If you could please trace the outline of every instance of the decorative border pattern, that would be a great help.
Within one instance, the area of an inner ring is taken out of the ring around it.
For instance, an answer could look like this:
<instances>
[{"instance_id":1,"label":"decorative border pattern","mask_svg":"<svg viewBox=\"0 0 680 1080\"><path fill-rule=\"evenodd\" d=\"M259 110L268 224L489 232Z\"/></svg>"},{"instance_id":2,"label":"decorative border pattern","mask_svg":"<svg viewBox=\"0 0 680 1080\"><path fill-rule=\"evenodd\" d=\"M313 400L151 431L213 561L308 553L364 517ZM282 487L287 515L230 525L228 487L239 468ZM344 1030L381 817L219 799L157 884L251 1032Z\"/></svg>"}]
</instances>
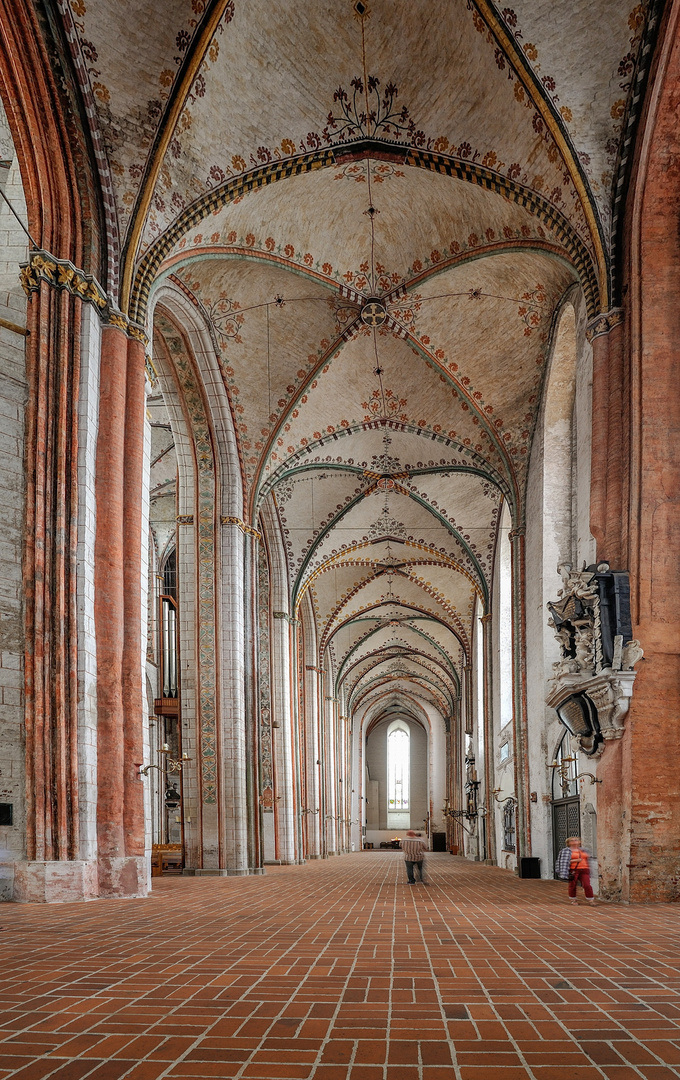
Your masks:
<instances>
[{"instance_id":1,"label":"decorative border pattern","mask_svg":"<svg viewBox=\"0 0 680 1080\"><path fill-rule=\"evenodd\" d=\"M269 623L270 591L269 569L266 548L264 544L258 546L257 557L258 580L257 585L258 634L258 669L257 673L259 697L259 714L260 736L259 742L260 762L260 781L262 805L267 805L269 792L273 803L273 770L271 716L270 631Z\"/></svg>"},{"instance_id":2,"label":"decorative border pattern","mask_svg":"<svg viewBox=\"0 0 680 1080\"><path fill-rule=\"evenodd\" d=\"M213 805L217 800L216 652L215 579L215 472L212 440L203 400L195 373L184 342L176 328L159 312L156 321L172 361L183 397L194 445L197 470L197 490L196 494L198 595L197 613L198 647L198 689L200 757L202 802ZM180 523L193 524L195 515L185 515Z\"/></svg>"}]
</instances>

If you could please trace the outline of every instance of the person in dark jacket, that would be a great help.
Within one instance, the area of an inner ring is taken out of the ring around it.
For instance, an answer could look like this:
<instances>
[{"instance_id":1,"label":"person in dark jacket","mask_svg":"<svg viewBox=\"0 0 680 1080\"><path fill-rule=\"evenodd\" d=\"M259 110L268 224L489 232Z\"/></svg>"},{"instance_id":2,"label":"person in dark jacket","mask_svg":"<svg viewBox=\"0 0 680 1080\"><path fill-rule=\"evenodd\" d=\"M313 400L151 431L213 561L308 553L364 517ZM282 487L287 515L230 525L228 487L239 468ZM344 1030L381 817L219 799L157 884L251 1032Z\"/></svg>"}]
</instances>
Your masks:
<instances>
[{"instance_id":1,"label":"person in dark jacket","mask_svg":"<svg viewBox=\"0 0 680 1080\"><path fill-rule=\"evenodd\" d=\"M590 861L588 852L581 847L581 837L569 837L566 841L567 846L560 851L556 861L555 870L559 879L568 881L568 894L571 904L577 904L577 884L581 884L584 890L584 894L590 905L595 905L595 900L590 878Z\"/></svg>"}]
</instances>

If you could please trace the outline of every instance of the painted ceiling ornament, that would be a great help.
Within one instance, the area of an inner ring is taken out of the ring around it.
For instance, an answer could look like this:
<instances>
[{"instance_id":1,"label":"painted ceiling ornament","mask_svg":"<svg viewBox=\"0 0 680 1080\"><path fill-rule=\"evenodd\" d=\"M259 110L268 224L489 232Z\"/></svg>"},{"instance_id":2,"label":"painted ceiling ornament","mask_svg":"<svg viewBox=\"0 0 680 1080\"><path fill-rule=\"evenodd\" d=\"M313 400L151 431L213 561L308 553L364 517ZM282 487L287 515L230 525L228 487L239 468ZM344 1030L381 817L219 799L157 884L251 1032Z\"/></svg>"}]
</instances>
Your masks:
<instances>
[{"instance_id":1,"label":"painted ceiling ornament","mask_svg":"<svg viewBox=\"0 0 680 1080\"><path fill-rule=\"evenodd\" d=\"M365 537L370 540L379 539L383 537L391 537L399 539L406 539L406 530L404 524L388 514L390 513L385 509L379 518L371 524Z\"/></svg>"},{"instance_id":2,"label":"painted ceiling ornament","mask_svg":"<svg viewBox=\"0 0 680 1080\"><path fill-rule=\"evenodd\" d=\"M389 449L392 444L392 439L387 433L382 438L383 450L383 454L372 456L370 468L367 472L384 477L390 474L399 474L405 472L399 459L389 453Z\"/></svg>"},{"instance_id":3,"label":"painted ceiling ornament","mask_svg":"<svg viewBox=\"0 0 680 1080\"><path fill-rule=\"evenodd\" d=\"M349 93L340 85L333 95L334 109L327 115L327 123L321 135L328 144L363 136L391 135L398 137L407 136L411 138L417 135L416 126L407 107L397 105L398 87L390 81L382 91L380 79L373 75L368 75L365 82L363 76L356 76L351 80Z\"/></svg>"},{"instance_id":4,"label":"painted ceiling ornament","mask_svg":"<svg viewBox=\"0 0 680 1080\"><path fill-rule=\"evenodd\" d=\"M387 311L384 303L380 298L372 297L367 300L362 308L360 317L362 322L367 326L371 328L381 327L387 319Z\"/></svg>"},{"instance_id":5,"label":"painted ceiling ornament","mask_svg":"<svg viewBox=\"0 0 680 1080\"><path fill-rule=\"evenodd\" d=\"M401 570L409 564L392 553L391 546L388 540L387 547L387 554L381 560L374 562L374 566L380 574L387 572L392 573L395 571Z\"/></svg>"},{"instance_id":6,"label":"painted ceiling ornament","mask_svg":"<svg viewBox=\"0 0 680 1080\"><path fill-rule=\"evenodd\" d=\"M335 180L350 179L357 183L366 183L368 175L370 169L370 179L375 183L381 184L392 178L404 178L406 174L404 170L398 169L388 162L367 159L359 162L352 162L344 167L340 172L335 175Z\"/></svg>"},{"instance_id":7,"label":"painted ceiling ornament","mask_svg":"<svg viewBox=\"0 0 680 1080\"><path fill-rule=\"evenodd\" d=\"M275 487L274 490L276 496L277 502L287 501L292 497L295 483L292 478L286 478L278 483Z\"/></svg>"},{"instance_id":8,"label":"painted ceiling ornament","mask_svg":"<svg viewBox=\"0 0 680 1080\"><path fill-rule=\"evenodd\" d=\"M226 296L222 296L205 304L204 309L208 319L222 345L226 345L230 341L240 344L242 340L240 332L244 319L244 315L240 308L239 302L231 299Z\"/></svg>"}]
</instances>

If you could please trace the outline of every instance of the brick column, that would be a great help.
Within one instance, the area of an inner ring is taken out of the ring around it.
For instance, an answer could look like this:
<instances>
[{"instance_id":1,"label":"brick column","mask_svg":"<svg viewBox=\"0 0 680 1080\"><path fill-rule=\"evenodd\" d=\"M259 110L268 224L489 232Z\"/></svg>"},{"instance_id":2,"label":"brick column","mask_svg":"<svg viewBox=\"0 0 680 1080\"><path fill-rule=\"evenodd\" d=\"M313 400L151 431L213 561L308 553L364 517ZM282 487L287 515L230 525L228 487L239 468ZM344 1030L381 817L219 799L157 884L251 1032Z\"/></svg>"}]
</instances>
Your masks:
<instances>
[{"instance_id":1,"label":"brick column","mask_svg":"<svg viewBox=\"0 0 680 1080\"><path fill-rule=\"evenodd\" d=\"M144 346L113 325L103 330L100 377L100 419L97 455L97 528L95 550L95 618L97 637L98 759L97 833L100 895L117 896L145 895L149 887L144 850L144 819L143 788L136 766L143 761L142 728L145 715L142 681L142 606L141 602L142 546L142 482L144 431Z\"/></svg>"},{"instance_id":2,"label":"brick column","mask_svg":"<svg viewBox=\"0 0 680 1080\"><path fill-rule=\"evenodd\" d=\"M81 900L96 895L94 864L81 857L79 791L77 574L78 512L78 408L83 297L102 309L107 301L94 279L45 251L34 251L22 274L22 283L28 295L26 363L29 392L26 414L26 518L23 578L26 617L25 690L27 860L16 864L14 898L21 901Z\"/></svg>"},{"instance_id":3,"label":"brick column","mask_svg":"<svg viewBox=\"0 0 680 1080\"><path fill-rule=\"evenodd\" d=\"M589 329L588 336L592 339L593 357L591 488L590 501L590 530L597 543L598 557L607 559L613 568L624 567L627 542L627 483L629 476L627 439L628 417L628 390L624 362L624 328L620 308L596 319Z\"/></svg>"}]
</instances>

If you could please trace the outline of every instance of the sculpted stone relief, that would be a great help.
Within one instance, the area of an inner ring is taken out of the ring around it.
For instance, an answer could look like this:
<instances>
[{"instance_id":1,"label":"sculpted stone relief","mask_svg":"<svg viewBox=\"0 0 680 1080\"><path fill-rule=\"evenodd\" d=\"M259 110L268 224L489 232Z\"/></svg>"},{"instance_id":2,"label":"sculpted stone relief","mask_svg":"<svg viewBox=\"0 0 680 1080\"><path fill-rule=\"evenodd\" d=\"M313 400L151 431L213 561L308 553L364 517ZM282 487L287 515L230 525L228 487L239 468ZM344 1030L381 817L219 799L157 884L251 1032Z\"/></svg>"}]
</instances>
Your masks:
<instances>
[{"instance_id":1,"label":"sculpted stone relief","mask_svg":"<svg viewBox=\"0 0 680 1080\"><path fill-rule=\"evenodd\" d=\"M644 655L638 639L625 640L618 624L603 626L602 605L607 602L606 579L611 576L606 562L577 572L570 563L561 563L558 568L563 584L557 600L547 605L551 615L547 623L555 630L555 638L560 646L561 658L553 664L553 676L548 685L547 704L558 709L576 695L585 695L596 710L598 732L605 741L621 738L624 728L624 719L632 695L635 676L634 667ZM593 753L592 736L578 737L581 745L588 753ZM624 624L627 595L625 591L621 603ZM606 640L613 635L613 641Z\"/></svg>"}]
</instances>

